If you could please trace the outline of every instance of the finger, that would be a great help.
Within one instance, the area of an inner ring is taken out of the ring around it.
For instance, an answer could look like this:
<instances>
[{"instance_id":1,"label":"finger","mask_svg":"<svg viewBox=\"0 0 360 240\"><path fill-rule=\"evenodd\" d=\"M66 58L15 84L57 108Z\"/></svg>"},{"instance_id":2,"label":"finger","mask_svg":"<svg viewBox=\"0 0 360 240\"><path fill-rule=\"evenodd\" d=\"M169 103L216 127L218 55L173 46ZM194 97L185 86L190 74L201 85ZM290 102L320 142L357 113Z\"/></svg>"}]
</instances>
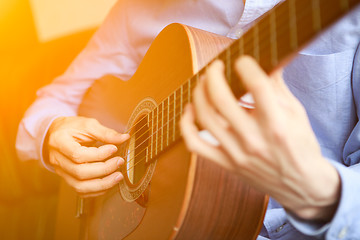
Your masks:
<instances>
[{"instance_id":1,"label":"finger","mask_svg":"<svg viewBox=\"0 0 360 240\"><path fill-rule=\"evenodd\" d=\"M95 119L88 119L86 122L85 126L86 128L86 132L82 134L91 137L89 138L95 139L104 143L119 144L123 143L124 142L130 138L129 134L122 134L110 128L108 128L101 124Z\"/></svg>"},{"instance_id":2,"label":"finger","mask_svg":"<svg viewBox=\"0 0 360 240\"><path fill-rule=\"evenodd\" d=\"M253 121L248 113L244 109L240 107L225 79L224 72L223 74L224 66L221 61L215 61L208 69L206 73L207 77L205 81L205 85L208 93L208 96L212 105L216 107L217 112L219 112L237 133L239 138L244 141L245 132L249 132L249 129L254 129L254 125Z\"/></svg>"},{"instance_id":3,"label":"finger","mask_svg":"<svg viewBox=\"0 0 360 240\"><path fill-rule=\"evenodd\" d=\"M235 67L240 78L245 87L252 95L255 101L255 107L261 111L261 112L271 114L269 109L274 106L275 97L273 91L274 91L267 75L261 68L256 61L252 58L248 56L243 56L238 58L235 64Z\"/></svg>"},{"instance_id":4,"label":"finger","mask_svg":"<svg viewBox=\"0 0 360 240\"><path fill-rule=\"evenodd\" d=\"M117 147L114 145L109 144L100 146L98 147L89 147L83 146L81 145L72 138L68 137L67 140L63 141L62 145L59 144L59 147L57 147L58 151L65 155L67 157L72 161L75 163L79 163L98 162L103 161L111 156L115 153L117 152Z\"/></svg>"},{"instance_id":5,"label":"finger","mask_svg":"<svg viewBox=\"0 0 360 240\"><path fill-rule=\"evenodd\" d=\"M206 95L205 91L204 82L200 82L197 88L195 89L193 97L193 105L195 108L196 116L202 126L212 134L219 142L221 147L227 150L228 154L237 156L241 154L239 145L242 143L238 141L244 141L243 136L241 135L237 137L231 130L228 122L219 115L208 101ZM235 110L239 111L239 107L237 105ZM238 118L236 124L239 125Z\"/></svg>"},{"instance_id":6,"label":"finger","mask_svg":"<svg viewBox=\"0 0 360 240\"><path fill-rule=\"evenodd\" d=\"M221 113L226 119L230 119L234 114L238 115L242 115L241 117L245 118L247 117L244 111L239 107L237 99L234 96L225 78L224 73L224 63L218 60L212 63L209 67L206 72L205 87L209 99L211 103L215 106L217 111Z\"/></svg>"},{"instance_id":7,"label":"finger","mask_svg":"<svg viewBox=\"0 0 360 240\"><path fill-rule=\"evenodd\" d=\"M273 78L274 87L277 91L278 89L278 95L284 96L288 99L286 100L295 99L296 99L289 89L285 82L283 78L283 69L279 69L271 74L272 80Z\"/></svg>"},{"instance_id":8,"label":"finger","mask_svg":"<svg viewBox=\"0 0 360 240\"><path fill-rule=\"evenodd\" d=\"M123 175L119 172L115 172L103 178L99 178L88 180L79 180L73 177L58 167L55 167L55 172L60 176L79 194L89 194L97 192L105 191L111 188L117 184L123 179Z\"/></svg>"},{"instance_id":9,"label":"finger","mask_svg":"<svg viewBox=\"0 0 360 240\"><path fill-rule=\"evenodd\" d=\"M205 141L199 137L199 133L198 129L195 125L194 120L195 120L193 111L191 105L187 105L184 110L184 112L181 118L180 124L180 128L183 136L184 141L189 151L198 154L198 155L214 162L228 169L232 169L232 167L227 160L227 156L219 150L219 148Z\"/></svg>"},{"instance_id":10,"label":"finger","mask_svg":"<svg viewBox=\"0 0 360 240\"><path fill-rule=\"evenodd\" d=\"M215 131L221 131L229 126L228 122L220 115L218 114L214 108L212 108L207 99L206 92L204 84L204 81L200 81L198 85L195 89L193 93L193 105L189 105L189 108L193 109L193 107L194 107L196 114L197 121L201 124L200 125L206 129L211 129Z\"/></svg>"},{"instance_id":11,"label":"finger","mask_svg":"<svg viewBox=\"0 0 360 240\"><path fill-rule=\"evenodd\" d=\"M78 164L75 163L60 153L56 152L51 154L55 159L56 165L61 168L67 173L73 177L79 180L84 180L102 177L110 174L118 170L120 166L125 162L121 157L115 157L107 160L103 162L98 162Z\"/></svg>"}]
</instances>

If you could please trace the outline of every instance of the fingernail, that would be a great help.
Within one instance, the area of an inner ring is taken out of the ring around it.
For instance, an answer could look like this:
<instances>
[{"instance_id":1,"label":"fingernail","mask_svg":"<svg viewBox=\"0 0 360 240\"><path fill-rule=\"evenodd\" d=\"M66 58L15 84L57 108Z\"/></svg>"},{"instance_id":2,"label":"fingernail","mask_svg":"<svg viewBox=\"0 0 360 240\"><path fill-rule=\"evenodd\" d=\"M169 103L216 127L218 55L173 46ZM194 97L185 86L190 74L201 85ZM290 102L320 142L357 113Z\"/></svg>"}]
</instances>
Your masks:
<instances>
[{"instance_id":1,"label":"fingernail","mask_svg":"<svg viewBox=\"0 0 360 240\"><path fill-rule=\"evenodd\" d=\"M124 159L120 157L119 158L117 162L117 166L119 166L119 167L124 163Z\"/></svg>"},{"instance_id":2,"label":"fingernail","mask_svg":"<svg viewBox=\"0 0 360 240\"><path fill-rule=\"evenodd\" d=\"M128 140L130 138L130 134L123 134L123 138L126 140Z\"/></svg>"},{"instance_id":3,"label":"fingernail","mask_svg":"<svg viewBox=\"0 0 360 240\"><path fill-rule=\"evenodd\" d=\"M115 180L117 182L121 181L122 179L122 175L120 173L116 175Z\"/></svg>"},{"instance_id":4,"label":"fingernail","mask_svg":"<svg viewBox=\"0 0 360 240\"><path fill-rule=\"evenodd\" d=\"M115 152L117 151L117 147L114 145L110 145L110 151Z\"/></svg>"}]
</instances>

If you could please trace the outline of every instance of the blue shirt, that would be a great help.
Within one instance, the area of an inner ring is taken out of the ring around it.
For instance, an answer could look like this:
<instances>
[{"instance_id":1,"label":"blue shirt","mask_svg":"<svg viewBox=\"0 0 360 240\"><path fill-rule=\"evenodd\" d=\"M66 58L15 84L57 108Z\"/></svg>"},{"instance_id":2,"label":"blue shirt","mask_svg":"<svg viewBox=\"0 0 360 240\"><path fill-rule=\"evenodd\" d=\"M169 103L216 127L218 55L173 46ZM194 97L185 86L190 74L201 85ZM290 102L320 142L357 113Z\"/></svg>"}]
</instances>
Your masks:
<instances>
[{"instance_id":1,"label":"blue shirt","mask_svg":"<svg viewBox=\"0 0 360 240\"><path fill-rule=\"evenodd\" d=\"M298 55L284 70L284 78L292 93L299 99L306 109L312 126L320 144L323 155L331 161L337 169L341 179L341 198L336 212L330 223L324 225L313 222L306 222L288 215L280 205L272 199L270 200L261 235L258 239L313 239L317 238L336 239L360 239L360 126L359 122L360 108L360 6L358 8L324 33L302 51Z\"/></svg>"}]
</instances>

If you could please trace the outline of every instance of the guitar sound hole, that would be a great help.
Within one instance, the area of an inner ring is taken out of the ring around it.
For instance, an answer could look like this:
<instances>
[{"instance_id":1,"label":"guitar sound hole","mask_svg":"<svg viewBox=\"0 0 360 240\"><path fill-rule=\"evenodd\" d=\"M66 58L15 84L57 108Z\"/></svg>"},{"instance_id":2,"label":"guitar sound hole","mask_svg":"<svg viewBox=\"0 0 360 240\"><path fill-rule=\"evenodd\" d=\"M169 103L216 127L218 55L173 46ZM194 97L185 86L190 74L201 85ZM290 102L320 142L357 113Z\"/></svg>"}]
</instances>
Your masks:
<instances>
[{"instance_id":1,"label":"guitar sound hole","mask_svg":"<svg viewBox=\"0 0 360 240\"><path fill-rule=\"evenodd\" d=\"M127 176L130 183L134 185L138 184L141 181L145 174L148 166L148 156L149 134L149 130L147 121L146 117L141 116L134 126L130 134L131 135L130 144L128 151L127 160Z\"/></svg>"}]
</instances>

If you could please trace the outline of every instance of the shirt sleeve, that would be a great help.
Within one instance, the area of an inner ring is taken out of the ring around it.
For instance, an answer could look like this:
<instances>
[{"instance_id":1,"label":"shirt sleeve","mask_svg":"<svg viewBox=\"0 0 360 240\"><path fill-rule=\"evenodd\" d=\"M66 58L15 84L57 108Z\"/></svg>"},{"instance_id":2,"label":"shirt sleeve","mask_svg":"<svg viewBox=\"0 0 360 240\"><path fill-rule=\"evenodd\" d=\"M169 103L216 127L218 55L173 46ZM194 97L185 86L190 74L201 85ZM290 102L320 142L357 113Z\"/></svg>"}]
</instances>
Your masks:
<instances>
[{"instance_id":1,"label":"shirt sleeve","mask_svg":"<svg viewBox=\"0 0 360 240\"><path fill-rule=\"evenodd\" d=\"M109 74L117 76L121 79L126 80L132 76L136 69L137 65L133 52L128 40L127 25L126 4L119 0L113 7L105 21L81 53L77 57L63 75L57 78L50 84L44 87L37 92L37 97L35 101L26 112L19 125L16 142L16 147L18 155L21 160L40 160L45 164L42 154L42 146L48 129L54 119L60 116L75 116L83 96L87 90L95 80ZM49 166L45 165L45 167L51 170Z\"/></svg>"},{"instance_id":2,"label":"shirt sleeve","mask_svg":"<svg viewBox=\"0 0 360 240\"><path fill-rule=\"evenodd\" d=\"M359 217L360 209L360 155L360 121L358 121L345 144L343 154L343 164L334 161L330 161L338 171L341 181L341 194L339 204L336 212L332 220L326 224L319 224L315 222L304 221L293 216L289 213L286 214L290 222L298 231L311 236L321 237L326 236L326 239L357 239L360 235L360 221ZM356 108L357 116L360 116L360 44L359 44L354 58L354 62L351 79L352 79L353 92Z\"/></svg>"},{"instance_id":3,"label":"shirt sleeve","mask_svg":"<svg viewBox=\"0 0 360 240\"><path fill-rule=\"evenodd\" d=\"M341 179L341 194L339 204L336 212L332 220L328 223L324 224L320 224L316 222L306 221L297 218L289 213L287 215L289 221L296 229L304 234L320 238L326 236L326 239L356 239L356 237L360 236L360 221L358 215L360 211L360 202L358 201L360 198L360 186L358 183L360 180L360 164L357 164L350 167L345 166L336 162L331 161L334 166L337 170Z\"/></svg>"}]
</instances>

